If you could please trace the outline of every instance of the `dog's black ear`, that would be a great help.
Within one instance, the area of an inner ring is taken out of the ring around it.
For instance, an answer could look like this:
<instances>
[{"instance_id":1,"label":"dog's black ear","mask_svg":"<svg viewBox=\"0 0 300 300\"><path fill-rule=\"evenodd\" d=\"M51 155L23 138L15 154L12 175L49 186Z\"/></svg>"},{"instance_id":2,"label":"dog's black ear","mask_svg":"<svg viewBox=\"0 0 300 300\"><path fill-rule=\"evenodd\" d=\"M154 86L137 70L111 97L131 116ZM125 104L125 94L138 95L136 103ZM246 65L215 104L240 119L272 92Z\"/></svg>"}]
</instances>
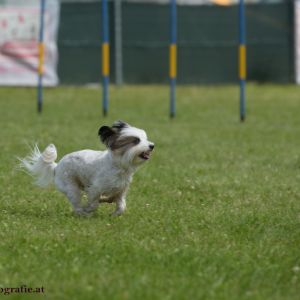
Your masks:
<instances>
[{"instance_id":1,"label":"dog's black ear","mask_svg":"<svg viewBox=\"0 0 300 300\"><path fill-rule=\"evenodd\" d=\"M129 127L131 126L127 123L123 121L119 120L117 121L115 121L112 126L112 128L119 130L119 131L123 129L124 128Z\"/></svg>"},{"instance_id":2,"label":"dog's black ear","mask_svg":"<svg viewBox=\"0 0 300 300\"><path fill-rule=\"evenodd\" d=\"M108 126L104 126L100 127L100 128L98 132L98 134L102 142L109 147L109 140L113 137L111 136L115 135L115 131L111 128Z\"/></svg>"}]
</instances>

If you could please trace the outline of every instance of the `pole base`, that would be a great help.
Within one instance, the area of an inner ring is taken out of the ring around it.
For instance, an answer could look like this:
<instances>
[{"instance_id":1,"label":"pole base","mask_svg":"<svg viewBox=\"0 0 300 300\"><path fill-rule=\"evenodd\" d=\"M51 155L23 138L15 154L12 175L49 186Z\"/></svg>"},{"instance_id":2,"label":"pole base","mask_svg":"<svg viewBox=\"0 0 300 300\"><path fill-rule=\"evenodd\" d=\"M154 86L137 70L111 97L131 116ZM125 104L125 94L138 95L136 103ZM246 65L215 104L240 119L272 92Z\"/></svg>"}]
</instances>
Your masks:
<instances>
[{"instance_id":1,"label":"pole base","mask_svg":"<svg viewBox=\"0 0 300 300\"><path fill-rule=\"evenodd\" d=\"M38 113L41 113L42 111L42 107L41 103L38 103L38 108L37 109Z\"/></svg>"}]
</instances>

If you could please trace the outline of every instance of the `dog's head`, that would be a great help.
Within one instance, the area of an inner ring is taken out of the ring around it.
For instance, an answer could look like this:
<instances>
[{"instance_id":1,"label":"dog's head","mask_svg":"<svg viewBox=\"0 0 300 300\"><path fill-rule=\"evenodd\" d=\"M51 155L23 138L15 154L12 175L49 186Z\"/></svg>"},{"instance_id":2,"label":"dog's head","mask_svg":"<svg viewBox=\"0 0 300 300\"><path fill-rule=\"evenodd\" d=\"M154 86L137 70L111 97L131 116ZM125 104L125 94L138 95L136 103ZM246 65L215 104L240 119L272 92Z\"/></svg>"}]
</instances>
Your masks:
<instances>
[{"instance_id":1,"label":"dog's head","mask_svg":"<svg viewBox=\"0 0 300 300\"><path fill-rule=\"evenodd\" d=\"M115 121L111 127L107 126L103 126L99 129L98 133L102 142L116 155L121 156L128 164L139 165L149 159L152 152L154 148L154 143L148 141L147 136L144 130L133 127L126 123L122 121Z\"/></svg>"}]
</instances>

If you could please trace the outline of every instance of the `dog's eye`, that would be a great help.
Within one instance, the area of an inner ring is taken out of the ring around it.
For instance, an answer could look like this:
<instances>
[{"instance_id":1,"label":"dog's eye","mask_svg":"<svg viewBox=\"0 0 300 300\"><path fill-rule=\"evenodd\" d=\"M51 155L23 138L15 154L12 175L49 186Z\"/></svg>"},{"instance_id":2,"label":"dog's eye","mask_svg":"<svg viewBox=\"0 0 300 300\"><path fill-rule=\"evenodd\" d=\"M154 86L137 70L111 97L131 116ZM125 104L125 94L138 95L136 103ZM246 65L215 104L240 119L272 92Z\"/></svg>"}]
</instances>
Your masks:
<instances>
[{"instance_id":1,"label":"dog's eye","mask_svg":"<svg viewBox=\"0 0 300 300\"><path fill-rule=\"evenodd\" d=\"M134 137L133 143L137 145L138 144L140 143L140 140L137 136L135 139Z\"/></svg>"}]
</instances>

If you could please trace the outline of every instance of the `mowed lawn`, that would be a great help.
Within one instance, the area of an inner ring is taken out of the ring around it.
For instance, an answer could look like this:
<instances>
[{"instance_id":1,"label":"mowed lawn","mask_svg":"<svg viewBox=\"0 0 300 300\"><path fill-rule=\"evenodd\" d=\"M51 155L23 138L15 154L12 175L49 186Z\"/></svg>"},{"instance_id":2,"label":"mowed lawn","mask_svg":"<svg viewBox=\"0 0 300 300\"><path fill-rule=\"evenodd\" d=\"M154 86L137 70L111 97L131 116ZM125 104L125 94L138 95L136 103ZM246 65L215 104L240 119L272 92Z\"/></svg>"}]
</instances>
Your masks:
<instances>
[{"instance_id":1,"label":"mowed lawn","mask_svg":"<svg viewBox=\"0 0 300 300\"><path fill-rule=\"evenodd\" d=\"M296 86L248 85L247 122L240 124L238 114L238 88L233 86L219 87L179 87L177 91L177 116L173 121L168 118L169 91L167 86L125 86L121 88L111 87L110 112L108 118L102 118L101 91L97 89L63 87L45 90L45 102L43 115L36 115L36 89L0 88L1 131L0 148L0 235L0 287L44 287L46 299L141 299L145 300L226 299L230 300L259 299L286 300L299 299L300 291L300 88ZM31 186L31 178L18 170L16 156L24 156L29 152L26 144L37 141L42 149L50 143L55 143L60 158L67 153L81 149L104 149L97 136L98 128L104 124L110 124L117 119L121 119L146 130L149 137L156 145L153 157L136 173L127 198L128 209L122 217L109 217L114 205L102 204L94 216L87 218L73 216L66 197L53 189L44 190ZM6 299L37 299L43 295L11 294Z\"/></svg>"}]
</instances>

